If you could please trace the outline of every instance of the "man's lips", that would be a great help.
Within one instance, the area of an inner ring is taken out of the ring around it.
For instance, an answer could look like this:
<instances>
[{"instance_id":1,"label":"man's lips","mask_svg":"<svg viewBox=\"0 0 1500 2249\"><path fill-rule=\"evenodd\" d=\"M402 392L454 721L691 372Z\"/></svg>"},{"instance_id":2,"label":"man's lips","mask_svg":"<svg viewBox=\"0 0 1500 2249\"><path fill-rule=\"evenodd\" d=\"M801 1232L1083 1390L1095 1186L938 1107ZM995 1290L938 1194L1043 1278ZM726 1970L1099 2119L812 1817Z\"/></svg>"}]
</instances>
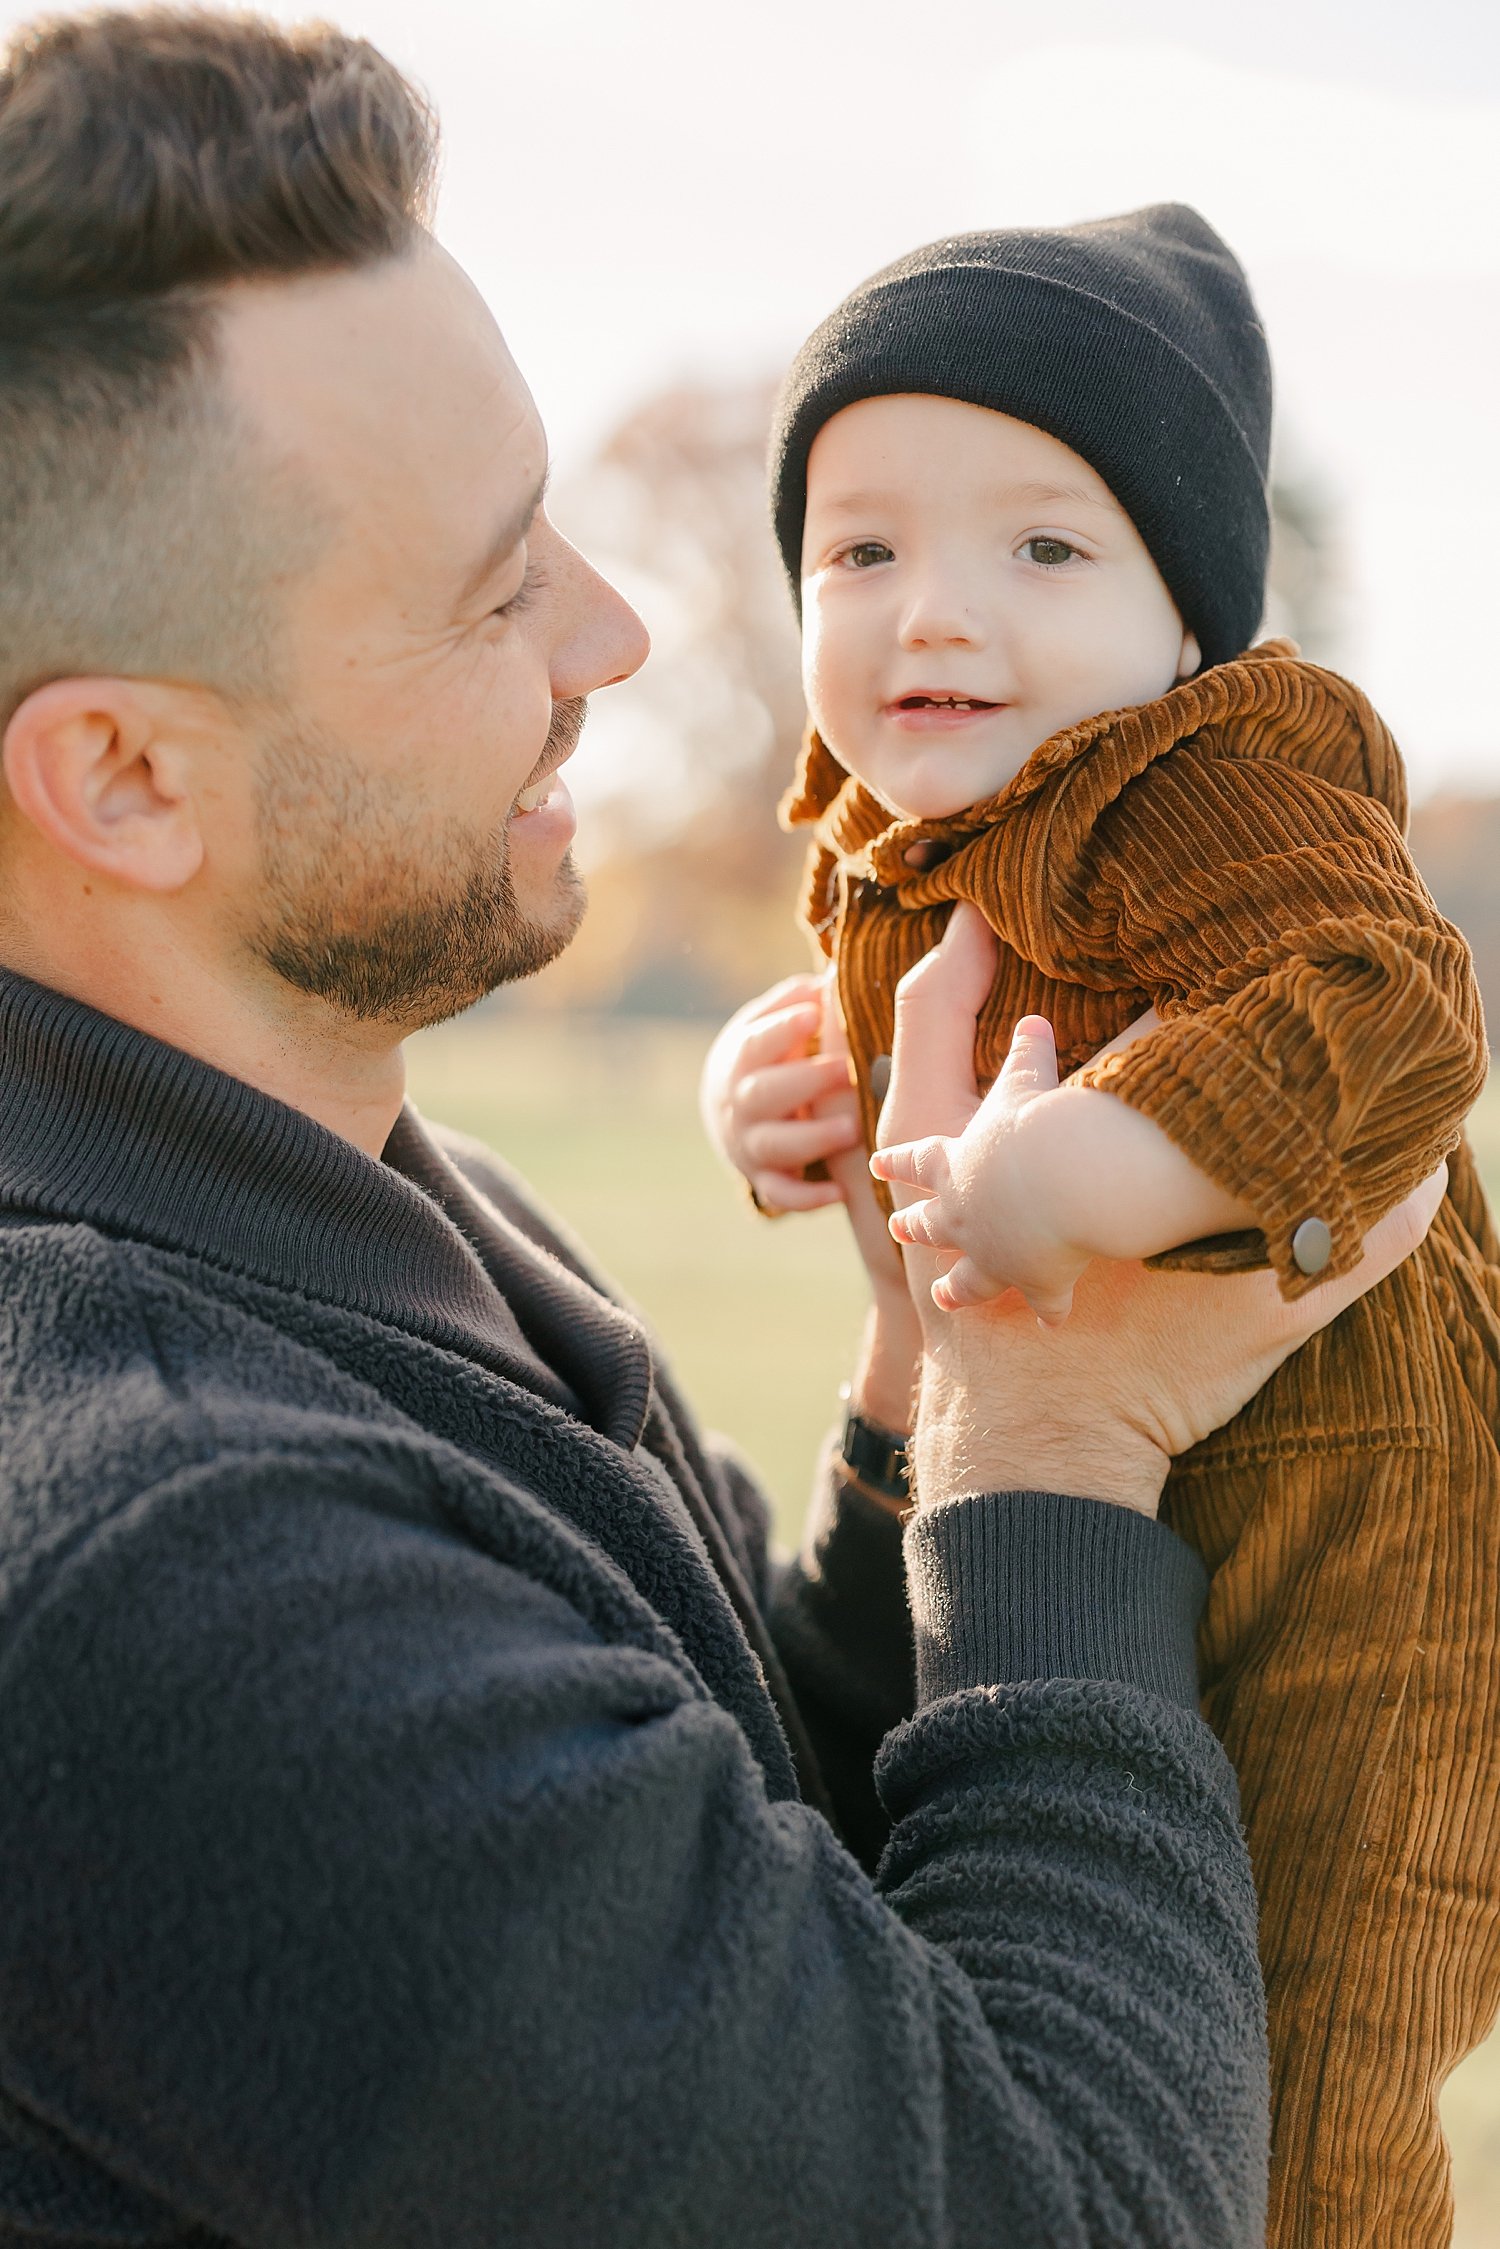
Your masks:
<instances>
[{"instance_id":1,"label":"man's lips","mask_svg":"<svg viewBox=\"0 0 1500 2249\"><path fill-rule=\"evenodd\" d=\"M555 703L552 721L542 755L528 782L518 793L512 810L524 813L536 810L546 801L557 773L576 748L587 716L587 702L582 697Z\"/></svg>"},{"instance_id":2,"label":"man's lips","mask_svg":"<svg viewBox=\"0 0 1500 2249\"><path fill-rule=\"evenodd\" d=\"M540 779L530 783L518 793L514 801L514 811L524 813L534 811L545 801L550 792L558 771L558 766L552 766Z\"/></svg>"}]
</instances>

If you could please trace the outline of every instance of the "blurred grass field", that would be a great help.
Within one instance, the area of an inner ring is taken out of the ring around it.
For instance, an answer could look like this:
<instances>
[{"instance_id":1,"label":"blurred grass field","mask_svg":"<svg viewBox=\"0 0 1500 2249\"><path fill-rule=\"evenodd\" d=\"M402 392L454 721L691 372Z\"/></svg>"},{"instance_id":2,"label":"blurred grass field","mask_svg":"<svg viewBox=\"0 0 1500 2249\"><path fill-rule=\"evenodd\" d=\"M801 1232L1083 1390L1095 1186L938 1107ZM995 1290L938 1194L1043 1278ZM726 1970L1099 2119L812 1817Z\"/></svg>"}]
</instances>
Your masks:
<instances>
[{"instance_id":1,"label":"blurred grass field","mask_svg":"<svg viewBox=\"0 0 1500 2249\"><path fill-rule=\"evenodd\" d=\"M795 1543L818 1442L836 1415L836 1390L848 1371L864 1302L859 1270L837 1210L772 1223L759 1218L710 1153L696 1122L696 1082L711 1029L687 1022L537 1015L501 1008L422 1035L407 1048L413 1097L426 1114L483 1138L521 1172L647 1315L704 1422L733 1436L755 1464L774 1499L781 1538ZM1458 2213L1454 2249L1500 2249L1500 2040L1498 2033L1453 2075L1443 2100L1454 2155ZM1475 1113L1470 1130L1492 1191L1500 1201L1500 1084L1497 1079Z\"/></svg>"}]
</instances>

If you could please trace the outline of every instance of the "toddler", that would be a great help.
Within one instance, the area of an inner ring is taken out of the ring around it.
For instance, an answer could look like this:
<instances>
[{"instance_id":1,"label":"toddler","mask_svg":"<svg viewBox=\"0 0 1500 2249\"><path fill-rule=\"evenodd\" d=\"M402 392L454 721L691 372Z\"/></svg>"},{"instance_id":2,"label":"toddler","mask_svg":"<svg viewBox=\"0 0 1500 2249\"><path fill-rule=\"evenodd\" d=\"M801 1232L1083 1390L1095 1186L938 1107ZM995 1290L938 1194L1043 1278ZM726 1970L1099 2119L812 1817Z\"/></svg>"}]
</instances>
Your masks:
<instances>
[{"instance_id":1,"label":"toddler","mask_svg":"<svg viewBox=\"0 0 1500 2249\"><path fill-rule=\"evenodd\" d=\"M938 1301L957 1308L1013 1287L1054 1320L1090 1258L1154 1259L1222 1271L1269 1261L1289 1298L1357 1261L1364 1231L1446 1156L1450 1191L1423 1250L1281 1369L1250 1408L1174 1466L1162 1511L1212 1573L1200 1647L1205 1711L1236 1762L1261 1899L1273 2064L1272 2240L1277 2249L1438 2249L1452 2223L1437 2088L1492 2021L1500 1988L1500 1249L1460 1128L1487 1070L1482 1017L1465 943L1436 910L1404 848L1405 787L1396 746L1361 692L1278 641L1257 646L1268 542L1269 361L1243 273L1215 232L1183 206L1161 206L1084 227L971 234L923 248L862 285L805 344L786 381L772 447L776 531L802 610L810 730L785 817L812 832L804 918L834 968L868 1147L885 1089L897 983L967 900L995 932L999 966L978 1026L977 1078L992 1084L1018 1023L1047 1019L1064 1083L998 1087L960 1138L884 1152L873 1170L920 1190L891 1231L949 1252ZM773 1048L753 1023L728 1074L727 1114L765 1114ZM810 1080L787 1063L788 1119Z\"/></svg>"}]
</instances>

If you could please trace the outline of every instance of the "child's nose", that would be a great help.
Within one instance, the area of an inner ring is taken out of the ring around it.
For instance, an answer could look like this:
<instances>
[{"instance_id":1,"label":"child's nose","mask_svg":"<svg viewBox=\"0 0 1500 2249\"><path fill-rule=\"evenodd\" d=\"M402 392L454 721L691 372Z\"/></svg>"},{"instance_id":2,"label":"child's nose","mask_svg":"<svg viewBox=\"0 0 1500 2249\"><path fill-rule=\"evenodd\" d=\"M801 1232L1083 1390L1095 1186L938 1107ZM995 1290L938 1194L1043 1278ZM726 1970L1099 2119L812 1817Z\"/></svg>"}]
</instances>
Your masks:
<instances>
[{"instance_id":1,"label":"child's nose","mask_svg":"<svg viewBox=\"0 0 1500 2249\"><path fill-rule=\"evenodd\" d=\"M961 585L934 580L915 589L902 621L901 636L903 645L913 648L957 645L975 647L983 645L989 634L980 606L967 597Z\"/></svg>"}]
</instances>

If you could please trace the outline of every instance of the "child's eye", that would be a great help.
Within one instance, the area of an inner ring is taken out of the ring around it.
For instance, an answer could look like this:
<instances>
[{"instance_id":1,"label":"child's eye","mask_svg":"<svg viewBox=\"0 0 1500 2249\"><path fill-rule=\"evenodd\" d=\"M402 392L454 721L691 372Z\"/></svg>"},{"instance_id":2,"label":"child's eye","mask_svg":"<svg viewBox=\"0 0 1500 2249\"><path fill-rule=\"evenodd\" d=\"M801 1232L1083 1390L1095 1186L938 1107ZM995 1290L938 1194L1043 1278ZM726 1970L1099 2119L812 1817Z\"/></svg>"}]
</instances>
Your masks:
<instances>
[{"instance_id":1,"label":"child's eye","mask_svg":"<svg viewBox=\"0 0 1500 2249\"><path fill-rule=\"evenodd\" d=\"M893 559L892 551L883 541L865 540L854 544L844 550L837 559L855 570L866 570Z\"/></svg>"},{"instance_id":2,"label":"child's eye","mask_svg":"<svg viewBox=\"0 0 1500 2249\"><path fill-rule=\"evenodd\" d=\"M1078 556L1080 550L1065 540L1045 535L1036 535L1023 542L1020 552L1039 566L1050 568L1060 567Z\"/></svg>"}]
</instances>

